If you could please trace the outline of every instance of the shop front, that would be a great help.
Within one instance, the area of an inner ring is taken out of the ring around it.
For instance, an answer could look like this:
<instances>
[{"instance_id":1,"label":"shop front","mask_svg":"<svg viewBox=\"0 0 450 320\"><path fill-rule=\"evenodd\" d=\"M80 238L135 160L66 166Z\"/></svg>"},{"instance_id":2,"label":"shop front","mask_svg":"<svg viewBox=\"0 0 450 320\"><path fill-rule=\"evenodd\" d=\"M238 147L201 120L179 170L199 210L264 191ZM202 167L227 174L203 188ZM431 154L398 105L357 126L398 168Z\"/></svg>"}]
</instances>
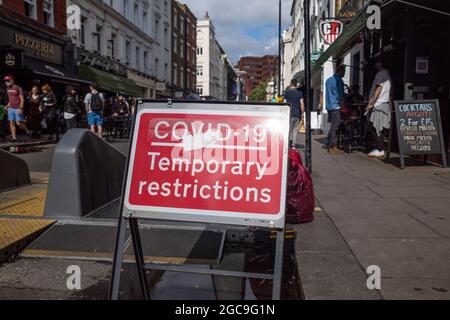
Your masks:
<instances>
[{"instance_id":1,"label":"shop front","mask_svg":"<svg viewBox=\"0 0 450 320\"><path fill-rule=\"evenodd\" d=\"M154 79L149 77L150 76L144 76L135 71L128 69L128 79L134 81L139 88L141 94L137 97L140 97L144 99L150 99L155 98L155 92L156 92L155 88L156 84Z\"/></svg>"},{"instance_id":2,"label":"shop front","mask_svg":"<svg viewBox=\"0 0 450 320\"><path fill-rule=\"evenodd\" d=\"M65 89L68 84L76 86L86 85L86 82L79 78L76 74L75 66L73 58L73 47L71 43L63 37L59 37L53 34L49 34L30 26L15 23L6 19L2 19L0 26L2 30L0 34L0 75L10 74L14 76L17 84L23 87L25 91L29 91L33 85L41 86L48 83L52 88L58 98L62 98L65 93Z\"/></svg>"}]
</instances>

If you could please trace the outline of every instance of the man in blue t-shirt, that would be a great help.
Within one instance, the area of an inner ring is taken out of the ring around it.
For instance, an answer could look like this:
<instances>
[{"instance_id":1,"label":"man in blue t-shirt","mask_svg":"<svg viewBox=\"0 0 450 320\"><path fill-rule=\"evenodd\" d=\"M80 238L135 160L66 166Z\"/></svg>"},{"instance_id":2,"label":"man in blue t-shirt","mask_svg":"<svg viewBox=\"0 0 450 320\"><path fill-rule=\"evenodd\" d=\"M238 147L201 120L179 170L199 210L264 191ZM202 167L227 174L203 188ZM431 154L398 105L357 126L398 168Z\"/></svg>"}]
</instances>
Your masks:
<instances>
[{"instance_id":1,"label":"man in blue t-shirt","mask_svg":"<svg viewBox=\"0 0 450 320\"><path fill-rule=\"evenodd\" d=\"M345 75L345 66L339 64L336 68L336 72L333 76L326 80L325 86L326 88L326 109L328 113L328 122L331 123L327 138L327 147L330 154L339 154L344 153L337 148L337 131L341 122L341 115L340 110L341 106L344 96L344 83L342 79Z\"/></svg>"},{"instance_id":2,"label":"man in blue t-shirt","mask_svg":"<svg viewBox=\"0 0 450 320\"><path fill-rule=\"evenodd\" d=\"M291 108L290 119L290 146L295 147L297 137L298 127L301 118L304 111L304 102L303 95L302 91L297 88L297 82L294 78L290 84L289 88L285 92L283 97L286 102L290 104Z\"/></svg>"}]
</instances>

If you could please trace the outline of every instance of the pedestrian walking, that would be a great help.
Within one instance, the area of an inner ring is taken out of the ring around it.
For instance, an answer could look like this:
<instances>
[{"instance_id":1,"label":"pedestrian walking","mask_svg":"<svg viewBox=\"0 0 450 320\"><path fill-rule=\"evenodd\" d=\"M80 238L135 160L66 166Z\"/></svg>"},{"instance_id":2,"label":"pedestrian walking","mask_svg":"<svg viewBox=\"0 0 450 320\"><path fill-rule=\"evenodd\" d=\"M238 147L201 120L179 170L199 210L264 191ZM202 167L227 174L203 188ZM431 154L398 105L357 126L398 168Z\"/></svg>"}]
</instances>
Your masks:
<instances>
[{"instance_id":1,"label":"pedestrian walking","mask_svg":"<svg viewBox=\"0 0 450 320\"><path fill-rule=\"evenodd\" d=\"M297 88L297 81L294 79L292 79L289 88L285 92L283 97L286 102L290 104L291 108L290 117L290 146L295 147L297 139L298 127L302 116L304 111L304 102L303 95L302 91Z\"/></svg>"},{"instance_id":2,"label":"pedestrian walking","mask_svg":"<svg viewBox=\"0 0 450 320\"><path fill-rule=\"evenodd\" d=\"M57 101L56 97L53 93L52 88L47 84L42 85L42 93L40 108L41 113L43 118L41 122L43 128L47 130L49 140L53 140L55 134L57 135L57 124L58 118ZM55 139L57 139L56 135Z\"/></svg>"},{"instance_id":3,"label":"pedestrian walking","mask_svg":"<svg viewBox=\"0 0 450 320\"><path fill-rule=\"evenodd\" d=\"M128 103L123 95L119 95L114 101L112 107L113 117L123 116L127 116L129 113L130 108Z\"/></svg>"},{"instance_id":4,"label":"pedestrian walking","mask_svg":"<svg viewBox=\"0 0 450 320\"><path fill-rule=\"evenodd\" d=\"M6 107L8 103L8 99L6 91L3 87L4 86L0 85L0 135L4 140L8 133L8 124L7 109Z\"/></svg>"},{"instance_id":5,"label":"pedestrian walking","mask_svg":"<svg viewBox=\"0 0 450 320\"><path fill-rule=\"evenodd\" d=\"M344 152L337 148L337 132L341 123L341 105L344 99L344 83L342 79L345 75L345 66L339 64L336 68L336 73L331 77L327 79L325 84L326 88L326 109L328 113L328 121L330 124L330 128L327 137L327 148L330 154L341 154Z\"/></svg>"},{"instance_id":6,"label":"pedestrian walking","mask_svg":"<svg viewBox=\"0 0 450 320\"><path fill-rule=\"evenodd\" d=\"M88 124L92 133L97 134L101 139L103 136L103 123L104 119L103 114L105 99L102 93L98 92L96 84L90 84L90 93L87 94L84 101L88 119Z\"/></svg>"},{"instance_id":7,"label":"pedestrian walking","mask_svg":"<svg viewBox=\"0 0 450 320\"><path fill-rule=\"evenodd\" d=\"M366 111L370 113L369 120L369 133L371 136L374 143L374 149L369 153L369 157L384 157L384 144L383 129L390 129L391 114L390 105L392 82L389 72L385 67L382 60L378 59L375 64L375 66L377 73L372 85L369 97L369 101Z\"/></svg>"},{"instance_id":8,"label":"pedestrian walking","mask_svg":"<svg viewBox=\"0 0 450 320\"><path fill-rule=\"evenodd\" d=\"M28 128L32 131L31 136L35 137L39 136L41 128L41 114L39 109L41 104L41 95L38 86L33 86L31 91L27 98L28 103L27 122Z\"/></svg>"},{"instance_id":9,"label":"pedestrian walking","mask_svg":"<svg viewBox=\"0 0 450 320\"><path fill-rule=\"evenodd\" d=\"M77 93L75 87L69 85L66 90L66 94L63 100L64 104L64 117L66 129L67 131L77 127L78 120L77 120L80 110L77 99Z\"/></svg>"},{"instance_id":10,"label":"pedestrian walking","mask_svg":"<svg viewBox=\"0 0 450 320\"><path fill-rule=\"evenodd\" d=\"M5 76L3 80L5 81L6 89L7 94L8 98L7 108L8 112L8 119L10 124L11 136L10 142L17 142L16 126L25 131L30 136L30 131L27 127L24 122L24 106L25 102L23 90L22 88L14 83L14 78L11 76Z\"/></svg>"}]
</instances>

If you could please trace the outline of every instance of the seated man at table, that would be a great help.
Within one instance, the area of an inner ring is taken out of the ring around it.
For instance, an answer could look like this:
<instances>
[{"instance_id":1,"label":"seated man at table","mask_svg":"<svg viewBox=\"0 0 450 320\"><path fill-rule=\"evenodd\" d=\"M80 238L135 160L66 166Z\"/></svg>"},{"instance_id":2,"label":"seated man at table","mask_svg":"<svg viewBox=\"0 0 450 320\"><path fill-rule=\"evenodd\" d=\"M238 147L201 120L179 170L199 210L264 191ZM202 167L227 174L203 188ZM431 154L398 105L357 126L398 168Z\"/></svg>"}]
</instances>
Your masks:
<instances>
[{"instance_id":1,"label":"seated man at table","mask_svg":"<svg viewBox=\"0 0 450 320\"><path fill-rule=\"evenodd\" d=\"M123 95L119 95L115 100L112 107L113 117L124 116L129 115L129 105L124 96Z\"/></svg>"}]
</instances>

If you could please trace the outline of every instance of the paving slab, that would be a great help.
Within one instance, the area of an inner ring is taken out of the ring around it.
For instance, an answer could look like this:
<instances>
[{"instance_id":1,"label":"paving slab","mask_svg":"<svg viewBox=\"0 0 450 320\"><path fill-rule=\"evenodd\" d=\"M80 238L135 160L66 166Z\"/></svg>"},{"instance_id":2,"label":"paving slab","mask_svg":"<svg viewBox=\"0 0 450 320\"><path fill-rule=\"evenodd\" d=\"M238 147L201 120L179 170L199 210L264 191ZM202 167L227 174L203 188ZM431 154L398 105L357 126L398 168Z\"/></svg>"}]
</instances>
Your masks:
<instances>
[{"instance_id":1,"label":"paving slab","mask_svg":"<svg viewBox=\"0 0 450 320\"><path fill-rule=\"evenodd\" d=\"M382 278L381 283L383 296L387 299L420 300L418 299L437 300L450 300L450 279L402 279Z\"/></svg>"},{"instance_id":2,"label":"paving slab","mask_svg":"<svg viewBox=\"0 0 450 320\"><path fill-rule=\"evenodd\" d=\"M418 221L409 215L410 212L419 212L417 209L402 201L385 201L378 199L362 199L356 198L335 200L322 198L321 203L336 225L345 237L376 237L399 238L409 238L413 237L426 238L438 238L441 236L433 230Z\"/></svg>"},{"instance_id":3,"label":"paving slab","mask_svg":"<svg viewBox=\"0 0 450 320\"><path fill-rule=\"evenodd\" d=\"M330 300L334 299L343 300L375 300L382 299L378 291L369 290L366 285L366 275L360 267L354 256L350 253L340 253L328 252L326 253L298 253L297 257L299 268L301 271L301 281L304 294L307 300Z\"/></svg>"},{"instance_id":4,"label":"paving slab","mask_svg":"<svg viewBox=\"0 0 450 320\"><path fill-rule=\"evenodd\" d=\"M399 239L377 238L347 238L346 240L360 263L365 268L371 265L378 265L381 269L381 273L382 277L397 278L433 279L450 279L450 239Z\"/></svg>"}]
</instances>

